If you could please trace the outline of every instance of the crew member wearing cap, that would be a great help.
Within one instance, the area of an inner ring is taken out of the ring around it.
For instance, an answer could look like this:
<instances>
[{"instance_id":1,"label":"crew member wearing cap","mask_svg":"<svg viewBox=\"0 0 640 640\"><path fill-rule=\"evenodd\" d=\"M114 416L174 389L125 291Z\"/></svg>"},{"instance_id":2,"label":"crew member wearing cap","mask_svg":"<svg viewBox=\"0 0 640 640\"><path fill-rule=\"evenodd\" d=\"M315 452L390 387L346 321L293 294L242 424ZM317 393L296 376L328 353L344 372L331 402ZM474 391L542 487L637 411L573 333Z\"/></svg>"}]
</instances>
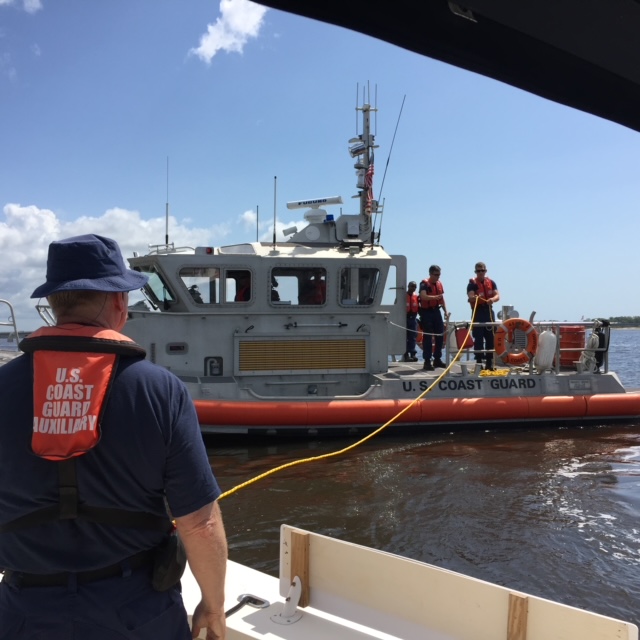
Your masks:
<instances>
[{"instance_id":1,"label":"crew member wearing cap","mask_svg":"<svg viewBox=\"0 0 640 640\"><path fill-rule=\"evenodd\" d=\"M485 262L476 262L475 267L476 277L469 280L467 287L468 298L472 311L475 309L475 316L472 331L474 343L474 356L476 361L480 363L484 361L486 370L493 370L494 336L494 326L483 324L495 322L492 305L500 300L500 295L496 283L486 276L487 268Z\"/></svg>"},{"instance_id":2,"label":"crew member wearing cap","mask_svg":"<svg viewBox=\"0 0 640 640\"><path fill-rule=\"evenodd\" d=\"M93 640L186 640L191 638L179 582L186 556L203 595L193 617L194 637L205 627L208 639L225 639L224 590L227 544L217 499L220 493L204 448L194 407L185 387L172 373L145 360L144 350L121 333L127 318L128 292L143 287L148 277L127 268L116 241L96 235L85 235L54 242L49 246L46 282L34 291L31 298L46 297L57 321L54 327L42 327L19 343L23 354L0 368L0 414L3 418L0 451L0 567L5 575L0 583L0 638L63 640L86 638Z\"/></svg>"},{"instance_id":3,"label":"crew member wearing cap","mask_svg":"<svg viewBox=\"0 0 640 640\"><path fill-rule=\"evenodd\" d=\"M440 280L441 268L437 265L430 265L429 270L429 278L422 280L419 288L420 312L420 320L423 333L423 343L422 347L424 360L423 370L433 371L437 368L446 368L446 363L442 361L445 326L440 309L442 308L447 319L449 318L444 297L444 288ZM432 354L434 359L432 364L431 360Z\"/></svg>"}]
</instances>

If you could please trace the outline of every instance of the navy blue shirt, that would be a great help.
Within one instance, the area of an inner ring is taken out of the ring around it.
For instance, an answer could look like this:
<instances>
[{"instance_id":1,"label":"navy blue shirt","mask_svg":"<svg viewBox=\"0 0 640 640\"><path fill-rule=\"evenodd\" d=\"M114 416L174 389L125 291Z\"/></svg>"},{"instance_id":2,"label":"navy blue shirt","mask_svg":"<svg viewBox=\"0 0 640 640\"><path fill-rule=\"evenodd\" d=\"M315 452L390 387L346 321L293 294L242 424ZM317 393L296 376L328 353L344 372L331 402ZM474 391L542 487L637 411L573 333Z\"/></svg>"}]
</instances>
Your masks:
<instances>
[{"instance_id":1,"label":"navy blue shirt","mask_svg":"<svg viewBox=\"0 0 640 640\"><path fill-rule=\"evenodd\" d=\"M79 499L91 506L118 508L161 515L167 514L166 505L174 518L187 515L215 500L221 493L208 460L194 407L186 388L172 373L141 358L121 357L103 416L100 442L92 450L76 459ZM33 415L32 369L30 356L23 355L0 367L0 523L5 523L43 507L58 503L58 463L39 458L31 450ZM156 546L165 535L160 531L96 524L78 519L52 522L14 532L0 533L0 567L37 574L88 570L111 565L137 552Z\"/></svg>"}]
</instances>

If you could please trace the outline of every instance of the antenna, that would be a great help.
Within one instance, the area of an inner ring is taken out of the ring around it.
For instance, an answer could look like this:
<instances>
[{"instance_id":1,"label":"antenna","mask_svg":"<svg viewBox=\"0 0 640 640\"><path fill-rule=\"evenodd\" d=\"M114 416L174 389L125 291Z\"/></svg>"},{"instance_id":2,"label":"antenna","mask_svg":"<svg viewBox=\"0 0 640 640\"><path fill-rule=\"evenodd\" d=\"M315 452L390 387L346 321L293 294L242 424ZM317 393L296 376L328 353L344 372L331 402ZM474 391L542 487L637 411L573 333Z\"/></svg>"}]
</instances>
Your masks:
<instances>
[{"instance_id":1,"label":"antenna","mask_svg":"<svg viewBox=\"0 0 640 640\"><path fill-rule=\"evenodd\" d=\"M378 111L377 107L378 89L377 83L376 82L375 89L374 105L375 123L374 127L375 133L376 137L377 135L377 121Z\"/></svg>"},{"instance_id":2,"label":"antenna","mask_svg":"<svg viewBox=\"0 0 640 640\"><path fill-rule=\"evenodd\" d=\"M273 217L274 215L273 222L273 248L275 251L276 239L276 203L277 181L277 176L274 176L274 210Z\"/></svg>"},{"instance_id":3,"label":"antenna","mask_svg":"<svg viewBox=\"0 0 640 640\"><path fill-rule=\"evenodd\" d=\"M380 198L384 184L384 182L390 159L391 154L395 140L396 135L403 109L406 98L406 94L404 95L398 118L391 143L387 160L385 167L378 197Z\"/></svg>"},{"instance_id":4,"label":"antenna","mask_svg":"<svg viewBox=\"0 0 640 640\"><path fill-rule=\"evenodd\" d=\"M359 93L359 83L357 83L356 88L356 99L355 120L355 135L358 136L358 115Z\"/></svg>"},{"instance_id":5,"label":"antenna","mask_svg":"<svg viewBox=\"0 0 640 640\"><path fill-rule=\"evenodd\" d=\"M406 94L404 95L398 118L391 143L387 160L380 188L378 195L378 199L381 200L382 190L383 188L387 170L389 165L390 158L399 124L403 109L406 98ZM378 244L380 244L381 229L382 223L382 217L381 217L379 229L378 234ZM383 211L384 209L384 199L383 201Z\"/></svg>"},{"instance_id":6,"label":"antenna","mask_svg":"<svg viewBox=\"0 0 640 640\"><path fill-rule=\"evenodd\" d=\"M259 240L259 205L256 205L256 242L260 241Z\"/></svg>"},{"instance_id":7,"label":"antenna","mask_svg":"<svg viewBox=\"0 0 640 640\"><path fill-rule=\"evenodd\" d=\"M169 159L167 155L166 172L166 196L165 219L165 243L168 248L169 242L169 235L168 231L169 217Z\"/></svg>"}]
</instances>

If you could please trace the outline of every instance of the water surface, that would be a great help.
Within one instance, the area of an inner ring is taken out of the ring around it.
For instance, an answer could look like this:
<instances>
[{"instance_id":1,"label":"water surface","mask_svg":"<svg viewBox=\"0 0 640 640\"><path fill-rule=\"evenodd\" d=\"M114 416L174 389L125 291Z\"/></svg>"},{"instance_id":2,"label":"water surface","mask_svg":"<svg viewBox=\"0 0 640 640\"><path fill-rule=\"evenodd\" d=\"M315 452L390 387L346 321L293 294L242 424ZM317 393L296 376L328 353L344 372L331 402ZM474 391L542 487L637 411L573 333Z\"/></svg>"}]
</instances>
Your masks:
<instances>
[{"instance_id":1,"label":"water surface","mask_svg":"<svg viewBox=\"0 0 640 640\"><path fill-rule=\"evenodd\" d=\"M498 584L639 624L640 584L640 423L625 426L604 424L585 428L531 428L509 431L493 430L396 437L392 434L379 437L342 456L292 467L262 480L221 501L230 547L230 558L277 576L279 527L283 523L410 557ZM297 459L338 450L355 440L238 442L231 444L210 437L207 442L215 472L224 491L277 466ZM627 387L640 388L636 354L640 348L640 330L613 330L610 363Z\"/></svg>"}]
</instances>

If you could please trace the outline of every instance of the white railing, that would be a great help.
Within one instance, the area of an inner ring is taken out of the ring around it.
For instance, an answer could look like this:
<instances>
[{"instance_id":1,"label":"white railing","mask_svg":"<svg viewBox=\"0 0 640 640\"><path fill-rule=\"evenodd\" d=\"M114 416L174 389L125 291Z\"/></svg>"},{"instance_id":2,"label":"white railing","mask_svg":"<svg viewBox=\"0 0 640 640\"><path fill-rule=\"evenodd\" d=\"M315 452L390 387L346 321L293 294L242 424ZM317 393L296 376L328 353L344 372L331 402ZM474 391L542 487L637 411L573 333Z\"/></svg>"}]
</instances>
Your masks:
<instances>
[{"instance_id":1,"label":"white railing","mask_svg":"<svg viewBox=\"0 0 640 640\"><path fill-rule=\"evenodd\" d=\"M14 311L12 304L8 301L0 298L0 305L4 305L8 308L9 314L6 320L0 320L0 326L4 326L11 327L12 331L9 333L8 340L10 341L14 339L18 341L19 337Z\"/></svg>"}]
</instances>

